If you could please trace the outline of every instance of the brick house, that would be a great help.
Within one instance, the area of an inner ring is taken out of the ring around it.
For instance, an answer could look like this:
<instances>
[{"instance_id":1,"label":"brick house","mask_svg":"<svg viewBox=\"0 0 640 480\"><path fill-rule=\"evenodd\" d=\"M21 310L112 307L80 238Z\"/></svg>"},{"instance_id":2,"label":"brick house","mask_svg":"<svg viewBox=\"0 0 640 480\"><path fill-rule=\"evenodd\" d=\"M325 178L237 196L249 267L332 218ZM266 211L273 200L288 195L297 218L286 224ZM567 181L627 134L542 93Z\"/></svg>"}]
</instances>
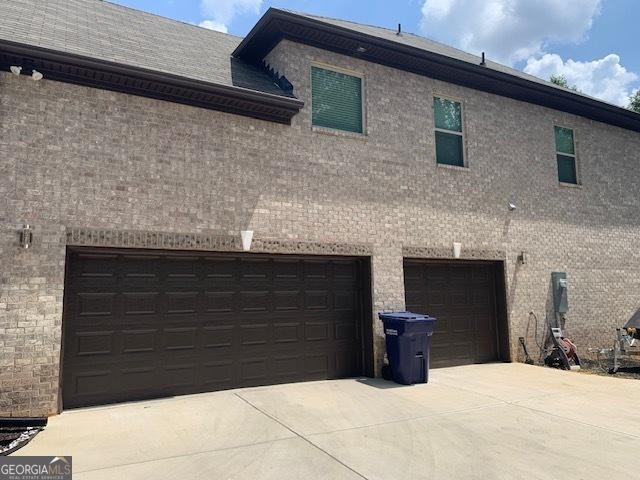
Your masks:
<instances>
[{"instance_id":1,"label":"brick house","mask_svg":"<svg viewBox=\"0 0 640 480\"><path fill-rule=\"evenodd\" d=\"M384 336L376 312L389 309L420 310L439 318L431 356L433 367L522 358L517 339L525 336L531 351L544 329L528 321L532 309L542 318L551 311L550 280L552 271L566 271L569 281L568 333L581 350L610 344L613 328L627 321L640 304L640 198L640 115L411 34L270 8L244 39L96 0L17 0L0 4L0 312L0 415L42 416L76 406L272 383L379 374L384 355ZM243 249L240 232L254 232L248 252Z\"/></svg>"}]
</instances>

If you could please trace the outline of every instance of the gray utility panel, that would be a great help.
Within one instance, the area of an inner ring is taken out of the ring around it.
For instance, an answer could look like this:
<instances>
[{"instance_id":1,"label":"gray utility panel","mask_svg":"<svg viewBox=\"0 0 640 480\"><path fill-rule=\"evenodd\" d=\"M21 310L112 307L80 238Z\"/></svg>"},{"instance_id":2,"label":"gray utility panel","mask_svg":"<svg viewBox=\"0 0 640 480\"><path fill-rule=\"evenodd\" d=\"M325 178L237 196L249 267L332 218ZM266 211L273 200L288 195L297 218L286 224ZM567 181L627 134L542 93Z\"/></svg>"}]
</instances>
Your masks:
<instances>
[{"instance_id":1,"label":"gray utility panel","mask_svg":"<svg viewBox=\"0 0 640 480\"><path fill-rule=\"evenodd\" d=\"M569 308L568 303L568 287L567 274L564 272L552 272L552 285L554 301L554 308L556 313L567 313Z\"/></svg>"}]
</instances>

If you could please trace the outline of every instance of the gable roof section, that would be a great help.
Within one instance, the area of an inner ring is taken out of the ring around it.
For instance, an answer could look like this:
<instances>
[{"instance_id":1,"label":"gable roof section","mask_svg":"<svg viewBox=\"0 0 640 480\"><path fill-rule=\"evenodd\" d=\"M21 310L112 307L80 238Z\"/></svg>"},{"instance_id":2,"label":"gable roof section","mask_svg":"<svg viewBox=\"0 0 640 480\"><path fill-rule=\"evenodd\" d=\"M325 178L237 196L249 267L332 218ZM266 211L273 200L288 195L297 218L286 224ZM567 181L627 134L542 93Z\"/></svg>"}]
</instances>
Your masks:
<instances>
[{"instance_id":1,"label":"gable roof section","mask_svg":"<svg viewBox=\"0 0 640 480\"><path fill-rule=\"evenodd\" d=\"M250 62L260 61L283 38L414 73L574 114L634 131L640 132L640 114L571 90L560 87L514 69L489 61L482 65L479 57L454 48L416 35L405 33L398 35L392 30L340 20L298 13L287 10L270 8L233 52L234 56ZM363 53L358 49L366 49Z\"/></svg>"},{"instance_id":2,"label":"gable roof section","mask_svg":"<svg viewBox=\"0 0 640 480\"><path fill-rule=\"evenodd\" d=\"M286 123L303 105L292 93L281 89L263 69L231 56L241 38L213 31L99 0L12 0L0 2L0 67L6 71L10 65L23 66L23 73L30 74L33 67L43 73L46 79L59 80L231 112Z\"/></svg>"}]
</instances>

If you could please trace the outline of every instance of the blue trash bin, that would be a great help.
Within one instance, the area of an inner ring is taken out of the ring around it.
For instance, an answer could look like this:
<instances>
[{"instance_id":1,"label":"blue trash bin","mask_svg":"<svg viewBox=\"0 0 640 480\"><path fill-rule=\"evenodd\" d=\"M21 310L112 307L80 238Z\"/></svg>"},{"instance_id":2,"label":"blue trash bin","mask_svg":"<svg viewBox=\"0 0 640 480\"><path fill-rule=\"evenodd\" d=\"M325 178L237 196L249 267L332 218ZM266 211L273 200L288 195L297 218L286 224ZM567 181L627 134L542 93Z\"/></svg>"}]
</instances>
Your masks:
<instances>
[{"instance_id":1,"label":"blue trash bin","mask_svg":"<svg viewBox=\"0 0 640 480\"><path fill-rule=\"evenodd\" d=\"M383 323L386 340L387 355L392 379L397 383L408 385L416 383L427 383L429 371L429 354L431 339L436 319L428 316L409 312L383 312L378 314Z\"/></svg>"}]
</instances>

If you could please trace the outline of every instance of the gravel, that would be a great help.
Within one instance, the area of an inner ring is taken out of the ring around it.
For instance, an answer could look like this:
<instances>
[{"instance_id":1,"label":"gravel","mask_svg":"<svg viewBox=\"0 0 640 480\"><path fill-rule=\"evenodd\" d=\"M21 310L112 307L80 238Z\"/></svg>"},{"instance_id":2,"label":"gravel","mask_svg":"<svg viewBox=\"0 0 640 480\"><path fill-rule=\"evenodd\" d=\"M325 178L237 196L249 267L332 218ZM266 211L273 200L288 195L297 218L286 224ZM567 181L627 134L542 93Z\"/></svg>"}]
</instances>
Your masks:
<instances>
[{"instance_id":1,"label":"gravel","mask_svg":"<svg viewBox=\"0 0 640 480\"><path fill-rule=\"evenodd\" d=\"M27 444L42 428L22 427L0 427L0 456L7 455L17 450Z\"/></svg>"}]
</instances>

